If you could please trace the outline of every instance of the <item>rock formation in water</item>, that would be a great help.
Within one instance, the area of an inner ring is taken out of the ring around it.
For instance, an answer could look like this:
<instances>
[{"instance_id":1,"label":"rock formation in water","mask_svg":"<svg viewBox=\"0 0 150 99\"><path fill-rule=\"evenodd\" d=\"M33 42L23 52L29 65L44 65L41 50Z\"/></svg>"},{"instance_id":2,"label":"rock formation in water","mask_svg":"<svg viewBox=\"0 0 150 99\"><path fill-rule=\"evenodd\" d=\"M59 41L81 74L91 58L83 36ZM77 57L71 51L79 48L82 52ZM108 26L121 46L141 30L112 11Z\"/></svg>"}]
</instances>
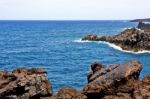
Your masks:
<instances>
[{"instance_id":1,"label":"rock formation in water","mask_svg":"<svg viewBox=\"0 0 150 99\"><path fill-rule=\"evenodd\" d=\"M150 50L150 32L144 32L138 29L134 28L130 29L127 29L120 33L120 34L112 36L102 36L100 37L96 35L89 35L81 39L84 41L84 40L95 41L104 41L115 44L115 45L119 46L124 50L133 51L135 52L145 50Z\"/></svg>"},{"instance_id":2,"label":"rock formation in water","mask_svg":"<svg viewBox=\"0 0 150 99\"><path fill-rule=\"evenodd\" d=\"M83 91L80 92L72 88L63 88L56 94L53 93L52 86L50 82L47 77L47 72L43 69L27 69L21 68L23 69L17 69L12 72L2 71L0 73L0 99L150 99L150 76L145 77L143 80L139 80L139 76L140 72L142 69L142 65L137 61L132 61L126 64L118 64L107 67L103 65L100 63L95 63L91 66L92 72L89 73L87 77L88 79L88 84L84 86Z\"/></svg>"}]
</instances>

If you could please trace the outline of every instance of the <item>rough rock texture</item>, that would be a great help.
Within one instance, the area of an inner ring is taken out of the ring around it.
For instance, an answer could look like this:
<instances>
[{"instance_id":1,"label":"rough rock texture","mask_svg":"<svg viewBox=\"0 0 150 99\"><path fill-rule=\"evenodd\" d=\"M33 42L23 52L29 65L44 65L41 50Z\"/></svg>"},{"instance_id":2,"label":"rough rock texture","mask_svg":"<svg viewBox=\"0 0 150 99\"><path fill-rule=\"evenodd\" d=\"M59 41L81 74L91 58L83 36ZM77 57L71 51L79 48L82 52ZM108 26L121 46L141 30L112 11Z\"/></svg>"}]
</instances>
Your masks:
<instances>
[{"instance_id":1,"label":"rough rock texture","mask_svg":"<svg viewBox=\"0 0 150 99\"><path fill-rule=\"evenodd\" d=\"M82 94L74 89L72 88L64 88L60 89L60 90L56 96L56 99L87 99L87 97L83 94Z\"/></svg>"},{"instance_id":2,"label":"rough rock texture","mask_svg":"<svg viewBox=\"0 0 150 99\"><path fill-rule=\"evenodd\" d=\"M91 34L93 35L88 35L85 37L81 39L83 40L87 40L94 41L98 41L99 39L97 35Z\"/></svg>"},{"instance_id":3,"label":"rough rock texture","mask_svg":"<svg viewBox=\"0 0 150 99\"><path fill-rule=\"evenodd\" d=\"M47 75L44 69L28 69L20 68L15 70L11 73L9 73L6 71L1 71L0 74L0 99L32 99L40 99L40 97L50 96L53 95L52 87L49 80L48 81Z\"/></svg>"},{"instance_id":4,"label":"rough rock texture","mask_svg":"<svg viewBox=\"0 0 150 99\"><path fill-rule=\"evenodd\" d=\"M132 61L126 64L119 64L113 65L109 67L104 67L96 71L96 72L92 70L90 77L88 75L88 81L89 83L84 87L83 92L86 96L87 94L88 99L149 99L150 97L150 77L146 77L141 81L137 78L139 78L140 71L142 70L142 65L137 61Z\"/></svg>"},{"instance_id":5,"label":"rough rock texture","mask_svg":"<svg viewBox=\"0 0 150 99\"><path fill-rule=\"evenodd\" d=\"M61 90L56 94L52 96L48 97L43 97L40 99L87 99L87 96L83 94L82 93L77 91L76 89L72 88L61 88L63 89L59 89Z\"/></svg>"},{"instance_id":6,"label":"rough rock texture","mask_svg":"<svg viewBox=\"0 0 150 99\"><path fill-rule=\"evenodd\" d=\"M120 34L113 36L107 36L109 37L105 36L99 37L96 35L89 35L81 39L83 40L98 41L104 41L109 42L121 47L122 49L132 51L136 51L134 52L139 51L146 50L150 50L150 32L144 32L137 29L135 28L131 28L133 29L127 29L120 33Z\"/></svg>"},{"instance_id":7,"label":"rough rock texture","mask_svg":"<svg viewBox=\"0 0 150 99\"><path fill-rule=\"evenodd\" d=\"M142 65L137 61L132 61L126 64L118 64L107 67L97 62L91 65L91 70L93 71L88 74L88 84L82 89L84 90L80 92L75 89L71 88L63 88L56 94L53 93L52 87L50 82L47 77L47 74L44 69L28 69L20 68L15 70L11 72L3 71L0 72L0 99L150 99L150 76L146 76L143 80L138 80L140 72L142 69Z\"/></svg>"}]
</instances>

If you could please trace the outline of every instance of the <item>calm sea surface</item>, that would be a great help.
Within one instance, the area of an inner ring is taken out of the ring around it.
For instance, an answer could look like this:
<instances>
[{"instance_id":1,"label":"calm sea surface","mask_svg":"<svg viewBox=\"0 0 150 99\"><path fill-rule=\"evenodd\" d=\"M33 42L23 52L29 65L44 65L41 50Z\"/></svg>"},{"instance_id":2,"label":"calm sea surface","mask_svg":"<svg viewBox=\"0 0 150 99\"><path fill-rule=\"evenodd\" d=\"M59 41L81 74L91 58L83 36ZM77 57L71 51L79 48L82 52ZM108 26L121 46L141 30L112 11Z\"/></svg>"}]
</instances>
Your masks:
<instances>
[{"instance_id":1,"label":"calm sea surface","mask_svg":"<svg viewBox=\"0 0 150 99\"><path fill-rule=\"evenodd\" d=\"M34 68L34 67L41 68L46 68L48 72L48 76L53 86L54 91L58 91L62 87L75 87L79 90L82 90L83 86L87 83L87 77L86 79L87 74L90 70L90 65L96 61L98 61L106 65L109 65L119 63L125 63L130 60L137 59L143 64L143 68L142 72L140 76L141 78L146 75L150 74L150 54L145 53L141 54L136 54L123 52L112 48L105 44L100 43L88 42L75 42L88 34L107 35L113 35L117 34L126 28L135 27L138 23L132 23L124 21L0 21L0 70L12 70L19 67Z\"/></svg>"}]
</instances>

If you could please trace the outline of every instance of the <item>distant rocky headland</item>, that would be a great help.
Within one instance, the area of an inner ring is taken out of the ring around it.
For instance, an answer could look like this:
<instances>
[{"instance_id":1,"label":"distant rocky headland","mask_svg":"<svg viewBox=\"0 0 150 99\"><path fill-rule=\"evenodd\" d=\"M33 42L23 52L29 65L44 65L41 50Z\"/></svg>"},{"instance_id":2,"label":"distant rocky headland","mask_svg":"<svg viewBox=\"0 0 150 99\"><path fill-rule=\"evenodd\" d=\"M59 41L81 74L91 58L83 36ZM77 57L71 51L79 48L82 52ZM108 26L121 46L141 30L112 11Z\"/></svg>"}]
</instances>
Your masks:
<instances>
[{"instance_id":1,"label":"distant rocky headland","mask_svg":"<svg viewBox=\"0 0 150 99\"><path fill-rule=\"evenodd\" d=\"M121 32L120 34L112 36L99 36L92 34L93 35L88 35L82 38L82 41L86 40L93 41L103 41L107 42L112 43L120 47L124 50L137 52L140 51L146 50L150 50L150 24L147 24L140 22L138 26L136 27L138 28L135 28L127 29Z\"/></svg>"},{"instance_id":2,"label":"distant rocky headland","mask_svg":"<svg viewBox=\"0 0 150 99\"><path fill-rule=\"evenodd\" d=\"M130 22L150 22L150 18L147 18L143 19L138 19L130 20Z\"/></svg>"},{"instance_id":3,"label":"distant rocky headland","mask_svg":"<svg viewBox=\"0 0 150 99\"><path fill-rule=\"evenodd\" d=\"M54 93L50 81L48 80L47 73L44 69L40 69L34 68L36 69L31 69L19 68L11 72L3 71L0 72L0 99L150 99L150 76L146 76L143 80L139 80L139 76L142 69L142 66L140 62L136 61L132 61L126 64L118 64L112 65L108 67L100 63L95 63L91 65L91 69L92 71L88 74L87 78L89 83L84 86L82 91L77 91L76 89L72 88L62 88L58 93Z\"/></svg>"}]
</instances>

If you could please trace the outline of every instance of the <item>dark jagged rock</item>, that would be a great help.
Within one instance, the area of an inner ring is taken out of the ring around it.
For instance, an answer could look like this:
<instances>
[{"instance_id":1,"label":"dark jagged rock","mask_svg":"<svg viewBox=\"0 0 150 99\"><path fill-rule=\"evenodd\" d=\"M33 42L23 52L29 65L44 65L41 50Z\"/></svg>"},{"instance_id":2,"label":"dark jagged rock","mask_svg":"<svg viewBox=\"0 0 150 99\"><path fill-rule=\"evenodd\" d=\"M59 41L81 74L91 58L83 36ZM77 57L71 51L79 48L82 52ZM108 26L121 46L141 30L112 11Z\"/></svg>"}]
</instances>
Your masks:
<instances>
[{"instance_id":1,"label":"dark jagged rock","mask_svg":"<svg viewBox=\"0 0 150 99\"><path fill-rule=\"evenodd\" d=\"M15 70L11 73L10 73L6 71L2 71L0 77L0 99L31 99L33 98L40 99L40 97L51 96L53 95L52 87L49 80L48 81L47 75L44 69L30 69L20 68Z\"/></svg>"},{"instance_id":2,"label":"dark jagged rock","mask_svg":"<svg viewBox=\"0 0 150 99\"><path fill-rule=\"evenodd\" d=\"M112 36L107 36L109 37L105 36L99 37L95 35L94 34L95 39L91 37L94 37L91 35L89 35L83 38L82 40L97 41L104 41L115 44L115 45L119 46L124 50L133 51L135 52L145 50L150 50L150 32L145 32L138 30L140 29L133 28L131 29L127 29L120 33L120 34Z\"/></svg>"},{"instance_id":3,"label":"dark jagged rock","mask_svg":"<svg viewBox=\"0 0 150 99\"><path fill-rule=\"evenodd\" d=\"M91 65L91 68L93 72L97 72L96 71L100 70L105 67L103 64L96 62L95 63Z\"/></svg>"},{"instance_id":4,"label":"dark jagged rock","mask_svg":"<svg viewBox=\"0 0 150 99\"><path fill-rule=\"evenodd\" d=\"M82 40L86 40L97 41L98 40L98 36L93 34L94 35L87 35L86 37L82 38Z\"/></svg>"},{"instance_id":5,"label":"dark jagged rock","mask_svg":"<svg viewBox=\"0 0 150 99\"><path fill-rule=\"evenodd\" d=\"M87 78L89 78L88 84L84 87L83 92L86 96L87 94L88 99L146 99L150 98L150 77L146 77L141 81L137 78L139 78L140 71L142 70L142 65L137 61L131 61L130 63L124 64L113 65L109 67L106 67L95 72L95 73L92 71L93 72L91 76Z\"/></svg>"}]
</instances>

